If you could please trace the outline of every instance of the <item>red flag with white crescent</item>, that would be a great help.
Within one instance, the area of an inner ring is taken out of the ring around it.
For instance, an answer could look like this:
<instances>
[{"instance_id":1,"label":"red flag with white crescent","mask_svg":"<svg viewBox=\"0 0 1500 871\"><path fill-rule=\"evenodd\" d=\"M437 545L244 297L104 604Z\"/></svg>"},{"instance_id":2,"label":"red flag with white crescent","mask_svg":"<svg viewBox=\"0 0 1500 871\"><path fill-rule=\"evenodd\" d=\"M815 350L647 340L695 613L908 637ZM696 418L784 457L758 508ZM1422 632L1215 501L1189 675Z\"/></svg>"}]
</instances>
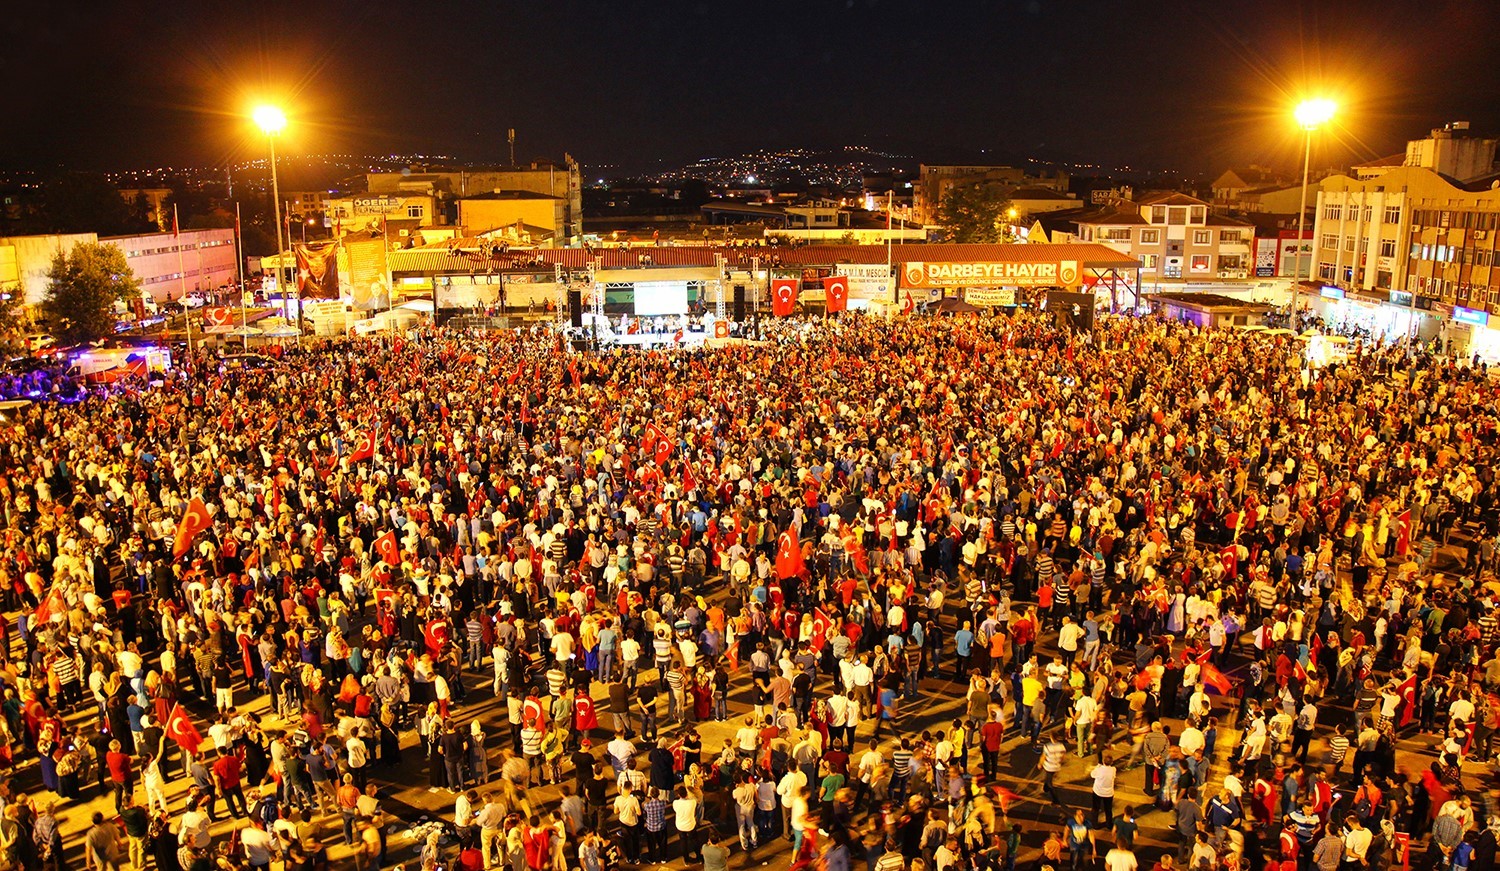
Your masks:
<instances>
[{"instance_id":1,"label":"red flag with white crescent","mask_svg":"<svg viewBox=\"0 0 1500 871\"><path fill-rule=\"evenodd\" d=\"M775 558L775 571L778 579L785 579L796 576L803 570L803 563L800 544L789 530L784 532L779 535Z\"/></svg>"},{"instance_id":2,"label":"red flag with white crescent","mask_svg":"<svg viewBox=\"0 0 1500 871\"><path fill-rule=\"evenodd\" d=\"M1411 547L1411 535L1412 523L1411 512L1409 508L1396 516L1396 536L1395 553L1400 556L1406 556Z\"/></svg>"},{"instance_id":3,"label":"red flag with white crescent","mask_svg":"<svg viewBox=\"0 0 1500 871\"><path fill-rule=\"evenodd\" d=\"M174 559L182 557L189 549L194 538L209 527L211 523L206 506L200 499L195 498L190 501L182 519L178 525L173 547Z\"/></svg>"},{"instance_id":4,"label":"red flag with white crescent","mask_svg":"<svg viewBox=\"0 0 1500 871\"><path fill-rule=\"evenodd\" d=\"M1229 577L1233 577L1237 575L1238 565L1238 546L1234 544L1230 544L1221 549L1220 557L1224 570Z\"/></svg>"},{"instance_id":5,"label":"red flag with white crescent","mask_svg":"<svg viewBox=\"0 0 1500 871\"><path fill-rule=\"evenodd\" d=\"M826 300L826 310L829 314L845 311L847 307L848 287L848 280L846 276L839 275L825 277L823 281Z\"/></svg>"},{"instance_id":6,"label":"red flag with white crescent","mask_svg":"<svg viewBox=\"0 0 1500 871\"><path fill-rule=\"evenodd\" d=\"M813 632L811 643L815 650L821 652L826 642L826 636L829 630L835 625L833 620L819 608L815 608L813 612L812 628Z\"/></svg>"},{"instance_id":7,"label":"red flag with white crescent","mask_svg":"<svg viewBox=\"0 0 1500 871\"><path fill-rule=\"evenodd\" d=\"M772 292L773 312L776 317L786 317L793 314L797 299L797 281L793 279L772 279Z\"/></svg>"},{"instance_id":8,"label":"red flag with white crescent","mask_svg":"<svg viewBox=\"0 0 1500 871\"><path fill-rule=\"evenodd\" d=\"M1398 686L1398 694L1402 702L1402 707L1399 722L1400 727L1404 727L1415 717L1417 705L1417 692L1416 688L1417 678L1415 673Z\"/></svg>"},{"instance_id":9,"label":"red flag with white crescent","mask_svg":"<svg viewBox=\"0 0 1500 871\"><path fill-rule=\"evenodd\" d=\"M363 460L373 458L375 451L375 440L372 433L367 431L359 433L356 439L354 448L348 457L351 464Z\"/></svg>"},{"instance_id":10,"label":"red flag with white crescent","mask_svg":"<svg viewBox=\"0 0 1500 871\"><path fill-rule=\"evenodd\" d=\"M1220 695L1230 695L1232 684L1229 678L1223 672L1210 662L1205 662L1200 667L1200 675L1205 686L1218 691Z\"/></svg>"},{"instance_id":11,"label":"red flag with white crescent","mask_svg":"<svg viewBox=\"0 0 1500 871\"><path fill-rule=\"evenodd\" d=\"M174 704L166 723L166 730L169 736L186 752L196 754L199 747L202 743L202 737L190 718L180 704Z\"/></svg>"},{"instance_id":12,"label":"red flag with white crescent","mask_svg":"<svg viewBox=\"0 0 1500 871\"><path fill-rule=\"evenodd\" d=\"M374 547L378 555L390 566L398 566L401 562L400 549L393 531L389 531L374 541Z\"/></svg>"},{"instance_id":13,"label":"red flag with white crescent","mask_svg":"<svg viewBox=\"0 0 1500 871\"><path fill-rule=\"evenodd\" d=\"M60 615L65 611L66 604L60 588L53 587L48 594L35 610L32 621L33 625L49 623L53 617Z\"/></svg>"},{"instance_id":14,"label":"red flag with white crescent","mask_svg":"<svg viewBox=\"0 0 1500 871\"><path fill-rule=\"evenodd\" d=\"M913 313L915 308L915 303L914 299L909 292L903 295L901 313L905 315L909 315Z\"/></svg>"}]
</instances>

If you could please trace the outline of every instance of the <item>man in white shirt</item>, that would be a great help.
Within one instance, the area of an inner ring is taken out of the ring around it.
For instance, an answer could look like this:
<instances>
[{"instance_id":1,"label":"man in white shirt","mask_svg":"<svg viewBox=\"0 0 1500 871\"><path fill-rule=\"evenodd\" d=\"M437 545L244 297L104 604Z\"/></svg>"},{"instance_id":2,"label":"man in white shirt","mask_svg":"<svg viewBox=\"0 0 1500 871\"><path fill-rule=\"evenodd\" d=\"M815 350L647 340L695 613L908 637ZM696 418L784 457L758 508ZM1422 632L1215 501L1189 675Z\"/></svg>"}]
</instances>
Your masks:
<instances>
[{"instance_id":1,"label":"man in white shirt","mask_svg":"<svg viewBox=\"0 0 1500 871\"><path fill-rule=\"evenodd\" d=\"M697 819L699 804L697 800L691 796L685 787L678 786L675 793L676 797L671 805L674 816L674 822L682 847L683 860L690 864L702 863L696 831L698 823Z\"/></svg>"},{"instance_id":2,"label":"man in white shirt","mask_svg":"<svg viewBox=\"0 0 1500 871\"><path fill-rule=\"evenodd\" d=\"M807 783L807 777L800 768L792 766L777 784L776 792L780 799L782 810L783 835L789 839L793 837L792 818L791 820L793 800L801 794ZM863 778L864 760L861 761L861 772ZM869 751L879 757L878 751ZM875 764L879 764L879 758ZM870 771L874 771L873 766Z\"/></svg>"},{"instance_id":3,"label":"man in white shirt","mask_svg":"<svg viewBox=\"0 0 1500 871\"><path fill-rule=\"evenodd\" d=\"M1106 761L1100 761L1090 770L1090 775L1093 780L1092 789L1092 807L1095 824L1101 826L1110 826L1113 816L1113 800L1115 789L1115 782L1117 770L1115 766ZM1100 818L1102 810L1102 821Z\"/></svg>"},{"instance_id":4,"label":"man in white shirt","mask_svg":"<svg viewBox=\"0 0 1500 871\"><path fill-rule=\"evenodd\" d=\"M632 785L627 783L621 793L616 797L613 806L617 818L622 826L624 844L623 848L627 861L633 864L639 862L642 807Z\"/></svg>"},{"instance_id":5,"label":"man in white shirt","mask_svg":"<svg viewBox=\"0 0 1500 871\"><path fill-rule=\"evenodd\" d=\"M1127 844L1117 842L1107 853L1104 860L1105 866L1105 871L1137 871L1138 864L1134 854Z\"/></svg>"},{"instance_id":6,"label":"man in white shirt","mask_svg":"<svg viewBox=\"0 0 1500 871\"><path fill-rule=\"evenodd\" d=\"M1086 632L1083 627L1073 622L1071 616L1064 616L1062 625L1059 630L1058 645L1064 664L1071 666L1077 654L1080 641L1085 636Z\"/></svg>"},{"instance_id":7,"label":"man in white shirt","mask_svg":"<svg viewBox=\"0 0 1500 871\"><path fill-rule=\"evenodd\" d=\"M625 736L623 731L617 731L614 738L606 745L607 756L617 778L622 771L632 769L636 751L634 745Z\"/></svg>"}]
</instances>

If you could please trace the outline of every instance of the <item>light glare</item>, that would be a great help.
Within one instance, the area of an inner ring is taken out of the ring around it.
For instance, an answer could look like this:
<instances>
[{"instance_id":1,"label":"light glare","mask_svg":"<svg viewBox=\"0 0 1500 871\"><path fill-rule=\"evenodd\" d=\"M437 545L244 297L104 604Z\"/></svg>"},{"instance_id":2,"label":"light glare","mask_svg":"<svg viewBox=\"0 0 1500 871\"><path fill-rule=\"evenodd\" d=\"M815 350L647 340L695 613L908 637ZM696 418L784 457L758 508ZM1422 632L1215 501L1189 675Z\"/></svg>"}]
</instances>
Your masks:
<instances>
[{"instance_id":1,"label":"light glare","mask_svg":"<svg viewBox=\"0 0 1500 871\"><path fill-rule=\"evenodd\" d=\"M263 105L255 108L252 114L255 123L267 134L274 134L280 132L286 126L286 118L282 110L277 107L269 105Z\"/></svg>"},{"instance_id":2,"label":"light glare","mask_svg":"<svg viewBox=\"0 0 1500 871\"><path fill-rule=\"evenodd\" d=\"M1297 106L1294 113L1296 119L1300 125L1306 129L1310 129L1318 127L1332 119L1336 110L1336 105L1332 100L1324 98L1316 98L1303 101Z\"/></svg>"}]
</instances>

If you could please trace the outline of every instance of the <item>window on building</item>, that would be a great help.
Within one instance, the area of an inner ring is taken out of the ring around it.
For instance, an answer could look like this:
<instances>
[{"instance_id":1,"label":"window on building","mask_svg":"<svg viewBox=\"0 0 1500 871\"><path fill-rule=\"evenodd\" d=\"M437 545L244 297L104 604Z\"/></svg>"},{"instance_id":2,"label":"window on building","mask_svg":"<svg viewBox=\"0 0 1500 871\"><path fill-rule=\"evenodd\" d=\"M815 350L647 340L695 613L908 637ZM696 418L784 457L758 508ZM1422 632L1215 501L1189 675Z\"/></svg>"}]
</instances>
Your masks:
<instances>
[{"instance_id":1,"label":"window on building","mask_svg":"<svg viewBox=\"0 0 1500 871\"><path fill-rule=\"evenodd\" d=\"M1241 232L1237 230L1232 231L1220 231L1219 240L1220 244L1241 244L1244 240Z\"/></svg>"},{"instance_id":2,"label":"window on building","mask_svg":"<svg viewBox=\"0 0 1500 871\"><path fill-rule=\"evenodd\" d=\"M1342 206L1339 204L1325 204L1324 213L1324 219L1329 220L1340 220L1342 217Z\"/></svg>"},{"instance_id":3,"label":"window on building","mask_svg":"<svg viewBox=\"0 0 1500 871\"><path fill-rule=\"evenodd\" d=\"M1129 242L1131 239L1131 231L1127 228L1108 228L1103 231L1102 238L1109 241L1118 241Z\"/></svg>"},{"instance_id":4,"label":"window on building","mask_svg":"<svg viewBox=\"0 0 1500 871\"><path fill-rule=\"evenodd\" d=\"M420 219L424 217L425 207L420 204L407 205L407 218Z\"/></svg>"},{"instance_id":5,"label":"window on building","mask_svg":"<svg viewBox=\"0 0 1500 871\"><path fill-rule=\"evenodd\" d=\"M1339 239L1338 234L1326 233L1321 236L1320 247L1325 249L1334 250L1338 249Z\"/></svg>"},{"instance_id":6,"label":"window on building","mask_svg":"<svg viewBox=\"0 0 1500 871\"><path fill-rule=\"evenodd\" d=\"M1140 256L1141 268L1147 270L1156 270L1159 260L1159 256L1154 254L1148 254Z\"/></svg>"},{"instance_id":7,"label":"window on building","mask_svg":"<svg viewBox=\"0 0 1500 871\"><path fill-rule=\"evenodd\" d=\"M1156 224L1161 224L1166 222L1167 218L1167 209L1163 206L1154 206L1151 210L1151 223Z\"/></svg>"},{"instance_id":8,"label":"window on building","mask_svg":"<svg viewBox=\"0 0 1500 871\"><path fill-rule=\"evenodd\" d=\"M1367 223L1372 220L1372 205L1365 205L1363 208L1362 217L1363 221Z\"/></svg>"},{"instance_id":9,"label":"window on building","mask_svg":"<svg viewBox=\"0 0 1500 871\"><path fill-rule=\"evenodd\" d=\"M1320 280L1333 281L1336 276L1336 268L1335 264L1326 262L1320 262L1318 272Z\"/></svg>"},{"instance_id":10,"label":"window on building","mask_svg":"<svg viewBox=\"0 0 1500 871\"><path fill-rule=\"evenodd\" d=\"M1354 252L1355 248L1356 238L1353 236L1344 237L1344 251L1350 253Z\"/></svg>"},{"instance_id":11,"label":"window on building","mask_svg":"<svg viewBox=\"0 0 1500 871\"><path fill-rule=\"evenodd\" d=\"M1385 224L1399 224L1401 216L1401 206L1386 206L1384 209L1384 214L1383 218Z\"/></svg>"},{"instance_id":12,"label":"window on building","mask_svg":"<svg viewBox=\"0 0 1500 871\"><path fill-rule=\"evenodd\" d=\"M1475 255L1475 266L1488 267L1492 265L1494 252L1490 249L1481 248L1476 250Z\"/></svg>"},{"instance_id":13,"label":"window on building","mask_svg":"<svg viewBox=\"0 0 1500 871\"><path fill-rule=\"evenodd\" d=\"M1394 257L1396 253L1396 241L1389 239L1382 239L1380 243L1379 255L1383 257Z\"/></svg>"},{"instance_id":14,"label":"window on building","mask_svg":"<svg viewBox=\"0 0 1500 871\"><path fill-rule=\"evenodd\" d=\"M1168 210L1169 217L1168 223L1172 225L1183 225L1187 223L1187 218L1188 212L1186 208L1180 207L1173 207Z\"/></svg>"},{"instance_id":15,"label":"window on building","mask_svg":"<svg viewBox=\"0 0 1500 871\"><path fill-rule=\"evenodd\" d=\"M1220 271L1233 271L1242 270L1246 268L1244 255L1221 255L1219 258L1219 267Z\"/></svg>"},{"instance_id":16,"label":"window on building","mask_svg":"<svg viewBox=\"0 0 1500 871\"><path fill-rule=\"evenodd\" d=\"M1190 271L1195 272L1206 272L1210 270L1211 266L1211 255L1193 255L1190 260Z\"/></svg>"},{"instance_id":17,"label":"window on building","mask_svg":"<svg viewBox=\"0 0 1500 871\"><path fill-rule=\"evenodd\" d=\"M1140 242L1143 244L1160 244L1160 230L1149 229L1147 230L1142 230L1140 236Z\"/></svg>"},{"instance_id":18,"label":"window on building","mask_svg":"<svg viewBox=\"0 0 1500 871\"><path fill-rule=\"evenodd\" d=\"M1204 224L1206 221L1206 208L1202 206L1193 206L1191 212L1191 220L1193 224Z\"/></svg>"},{"instance_id":19,"label":"window on building","mask_svg":"<svg viewBox=\"0 0 1500 871\"><path fill-rule=\"evenodd\" d=\"M1392 285L1392 272L1385 270L1377 270L1376 281L1376 287L1383 289L1390 289Z\"/></svg>"},{"instance_id":20,"label":"window on building","mask_svg":"<svg viewBox=\"0 0 1500 871\"><path fill-rule=\"evenodd\" d=\"M1210 244L1211 238L1211 233L1206 230L1198 230L1193 232L1193 245L1206 245Z\"/></svg>"}]
</instances>

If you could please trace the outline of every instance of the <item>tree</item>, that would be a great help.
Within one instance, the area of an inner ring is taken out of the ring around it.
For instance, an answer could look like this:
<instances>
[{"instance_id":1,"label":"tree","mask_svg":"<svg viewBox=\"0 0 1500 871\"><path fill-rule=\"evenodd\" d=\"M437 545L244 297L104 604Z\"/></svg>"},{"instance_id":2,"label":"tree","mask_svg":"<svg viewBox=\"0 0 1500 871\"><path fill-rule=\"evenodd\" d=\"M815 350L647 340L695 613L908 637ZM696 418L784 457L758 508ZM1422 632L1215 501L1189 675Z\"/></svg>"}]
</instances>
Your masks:
<instances>
[{"instance_id":1,"label":"tree","mask_svg":"<svg viewBox=\"0 0 1500 871\"><path fill-rule=\"evenodd\" d=\"M131 302L141 295L141 282L133 275L121 249L113 245L98 243L80 243L67 253L57 252L47 273L48 285L42 307L58 340L66 344L91 341L112 334L115 322L113 307L116 302Z\"/></svg>"},{"instance_id":2,"label":"tree","mask_svg":"<svg viewBox=\"0 0 1500 871\"><path fill-rule=\"evenodd\" d=\"M24 293L18 283L0 287L0 350L7 356L25 351L25 334L31 328L24 303Z\"/></svg>"},{"instance_id":3,"label":"tree","mask_svg":"<svg viewBox=\"0 0 1500 871\"><path fill-rule=\"evenodd\" d=\"M122 235L152 231L151 225L135 212L118 191L103 175L77 172L63 174L48 181L43 185L42 231L61 233L95 233L101 236Z\"/></svg>"},{"instance_id":4,"label":"tree","mask_svg":"<svg viewBox=\"0 0 1500 871\"><path fill-rule=\"evenodd\" d=\"M943 198L936 214L937 222L945 227L948 241L959 243L992 243L1004 241L1009 234L1001 220L1009 207L1009 201L993 188L982 185L959 185L950 189Z\"/></svg>"}]
</instances>

